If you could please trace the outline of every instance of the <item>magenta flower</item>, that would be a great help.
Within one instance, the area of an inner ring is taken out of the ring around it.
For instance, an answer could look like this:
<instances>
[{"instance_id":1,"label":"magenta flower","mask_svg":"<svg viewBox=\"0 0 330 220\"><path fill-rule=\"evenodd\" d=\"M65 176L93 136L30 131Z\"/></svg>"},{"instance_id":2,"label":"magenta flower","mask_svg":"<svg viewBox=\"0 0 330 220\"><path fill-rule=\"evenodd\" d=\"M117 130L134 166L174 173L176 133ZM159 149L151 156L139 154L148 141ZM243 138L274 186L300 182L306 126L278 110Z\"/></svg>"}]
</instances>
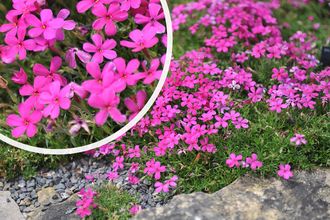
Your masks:
<instances>
[{"instance_id":1,"label":"magenta flower","mask_svg":"<svg viewBox=\"0 0 330 220\"><path fill-rule=\"evenodd\" d=\"M129 210L129 211L131 215L135 215L142 209L140 205L133 205ZM136 0L132 0L134 1Z\"/></svg>"},{"instance_id":2,"label":"magenta flower","mask_svg":"<svg viewBox=\"0 0 330 220\"><path fill-rule=\"evenodd\" d=\"M252 170L255 170L263 166L263 163L260 161L258 161L258 158L256 154L252 154L251 157L247 157L246 159L246 163L249 164Z\"/></svg>"},{"instance_id":3,"label":"magenta flower","mask_svg":"<svg viewBox=\"0 0 330 220\"><path fill-rule=\"evenodd\" d=\"M11 78L13 82L15 82L17 84L23 85L27 83L28 76L27 75L23 68L20 68L20 70L15 72L14 73L13 77Z\"/></svg>"},{"instance_id":4,"label":"magenta flower","mask_svg":"<svg viewBox=\"0 0 330 220\"><path fill-rule=\"evenodd\" d=\"M279 98L273 98L269 100L268 101L270 106L270 110L273 111L277 111L275 112L279 113L283 110L281 109L284 109L288 107L287 104L283 104L283 99Z\"/></svg>"},{"instance_id":5,"label":"magenta flower","mask_svg":"<svg viewBox=\"0 0 330 220\"><path fill-rule=\"evenodd\" d=\"M65 60L71 68L76 69L77 67L76 56L78 57L80 61L86 64L90 62L91 58L91 55L83 51L78 49L79 48L72 48L67 51L65 56Z\"/></svg>"},{"instance_id":6,"label":"magenta flower","mask_svg":"<svg viewBox=\"0 0 330 220\"><path fill-rule=\"evenodd\" d=\"M167 183L156 182L154 186L156 187L155 192L158 193L162 192L166 193L169 192L169 184Z\"/></svg>"},{"instance_id":7,"label":"magenta flower","mask_svg":"<svg viewBox=\"0 0 330 220\"><path fill-rule=\"evenodd\" d=\"M226 163L228 167L233 168L235 165L237 168L240 167L240 162L242 159L242 155L237 155L236 157L236 154L232 153L231 153L229 157L226 161Z\"/></svg>"},{"instance_id":8,"label":"magenta flower","mask_svg":"<svg viewBox=\"0 0 330 220\"><path fill-rule=\"evenodd\" d=\"M37 132L37 128L36 124L41 120L42 116L42 114L38 111L32 111L31 106L28 104L24 103L19 105L18 108L19 115L12 114L8 116L6 122L10 127L15 127L12 131L12 136L16 138L20 137L26 133L27 137L31 138L31 137L35 136Z\"/></svg>"},{"instance_id":9,"label":"magenta flower","mask_svg":"<svg viewBox=\"0 0 330 220\"><path fill-rule=\"evenodd\" d=\"M102 30L105 26L105 32L108 36L112 36L116 34L117 30L117 28L115 22L120 22L126 20L128 17L128 13L125 11L120 9L120 5L117 3L110 3L108 10L103 4L99 4L93 8L92 12L98 19L94 21L93 26L94 30Z\"/></svg>"},{"instance_id":10,"label":"magenta flower","mask_svg":"<svg viewBox=\"0 0 330 220\"><path fill-rule=\"evenodd\" d=\"M34 38L38 37L42 35L46 40L51 40L56 38L56 33L58 29L62 28L64 24L64 20L61 18L55 18L54 19L52 10L48 9L43 9L40 13L40 20L34 15L30 14L26 16L26 21L27 21L29 25L33 26L33 27L28 33L30 37Z\"/></svg>"},{"instance_id":11,"label":"magenta flower","mask_svg":"<svg viewBox=\"0 0 330 220\"><path fill-rule=\"evenodd\" d=\"M124 101L124 102L126 106L132 113L129 118L129 120L131 120L142 110L145 105L147 97L147 93L145 91L141 90L139 91L138 91L135 97L130 98L126 98Z\"/></svg>"},{"instance_id":12,"label":"magenta flower","mask_svg":"<svg viewBox=\"0 0 330 220\"><path fill-rule=\"evenodd\" d=\"M76 6L78 13L84 13L88 10L92 8L93 10L96 6L97 7L102 4L106 4L112 1L106 0L81 0L83 1L78 2Z\"/></svg>"},{"instance_id":13,"label":"magenta flower","mask_svg":"<svg viewBox=\"0 0 330 220\"><path fill-rule=\"evenodd\" d=\"M161 173L165 172L166 170L166 166L162 166L160 162L156 161L158 162L155 162L153 168L154 178L157 180L161 178Z\"/></svg>"},{"instance_id":14,"label":"magenta flower","mask_svg":"<svg viewBox=\"0 0 330 220\"><path fill-rule=\"evenodd\" d=\"M159 80L162 74L162 70L158 70L160 63L159 59L153 59L151 62L149 70L147 69L146 65L146 61L141 63L144 70L145 71L141 73L144 75L145 79L143 81L144 84L150 84L156 80Z\"/></svg>"},{"instance_id":15,"label":"magenta flower","mask_svg":"<svg viewBox=\"0 0 330 220\"><path fill-rule=\"evenodd\" d=\"M291 166L288 164L282 165L284 164L280 164L279 167L279 169L277 173L278 175L279 176L285 179L286 180L291 179L289 178L293 177L293 173L291 171Z\"/></svg>"},{"instance_id":16,"label":"magenta flower","mask_svg":"<svg viewBox=\"0 0 330 220\"><path fill-rule=\"evenodd\" d=\"M21 96L29 96L29 97L26 101L26 103L28 103L39 109L43 107L41 106L40 105L39 101L40 95L41 93L46 90L49 82L49 79L43 76L38 76L34 79L34 83L33 86L29 84L26 84L20 88L19 92Z\"/></svg>"},{"instance_id":17,"label":"magenta flower","mask_svg":"<svg viewBox=\"0 0 330 220\"><path fill-rule=\"evenodd\" d=\"M121 58L117 58L112 62L115 64L116 70L116 76L118 77L118 81L119 81L123 84L125 84L125 89L128 84L128 86L132 86L136 85L137 81L143 78L144 77L143 74L139 73L137 73L140 65L140 61L137 59L130 60L126 66L126 62L125 59L120 57Z\"/></svg>"},{"instance_id":18,"label":"magenta flower","mask_svg":"<svg viewBox=\"0 0 330 220\"><path fill-rule=\"evenodd\" d=\"M56 36L56 40L60 40L63 41L65 37L64 32L63 30L67 30L69 31L73 30L76 26L76 22L72 20L66 20L69 16L70 15L70 11L66 9L61 9L63 10L60 10L57 16L57 19L63 19L63 26L62 24L61 28L57 29Z\"/></svg>"},{"instance_id":19,"label":"magenta flower","mask_svg":"<svg viewBox=\"0 0 330 220\"><path fill-rule=\"evenodd\" d=\"M295 143L297 147L298 146L307 144L307 140L305 139L305 135L301 134L295 134L294 137L293 136L290 140L291 143Z\"/></svg>"},{"instance_id":20,"label":"magenta flower","mask_svg":"<svg viewBox=\"0 0 330 220\"><path fill-rule=\"evenodd\" d=\"M24 40L26 35L26 30L24 29L19 29L17 33L17 38L16 36L8 35L5 38L5 42L9 47L7 56L13 58L15 58L17 54L20 60L24 60L26 58L27 52L25 51L30 50L34 50L36 45L34 40L30 39L28 40Z\"/></svg>"},{"instance_id":21,"label":"magenta flower","mask_svg":"<svg viewBox=\"0 0 330 220\"><path fill-rule=\"evenodd\" d=\"M102 94L98 96L94 96L90 99L89 103L91 106L100 110L96 115L95 117L95 121L98 126L101 126L105 124L109 116L110 117L117 123L122 123L126 121L126 116L122 114L118 108L117 109L119 102L120 104L120 99L115 93L113 89L106 89Z\"/></svg>"},{"instance_id":22,"label":"magenta flower","mask_svg":"<svg viewBox=\"0 0 330 220\"><path fill-rule=\"evenodd\" d=\"M71 104L71 100L67 97L67 93L66 90L61 90L61 85L59 81L55 81L49 85L49 90L42 93L41 92L40 98L39 100L41 104L47 105L43 111L44 116L46 117L50 116L52 120L53 119L57 119L60 114L60 109L68 110L70 108Z\"/></svg>"},{"instance_id":23,"label":"magenta flower","mask_svg":"<svg viewBox=\"0 0 330 220\"><path fill-rule=\"evenodd\" d=\"M155 32L159 34L165 32L165 26L158 21L164 19L164 14L162 11L162 6L158 4L152 3L150 3L148 7L149 11L149 16L146 16L141 14L137 14L135 17L135 22L138 24L145 24L144 30L145 28L148 32L149 31L153 28Z\"/></svg>"},{"instance_id":24,"label":"magenta flower","mask_svg":"<svg viewBox=\"0 0 330 220\"><path fill-rule=\"evenodd\" d=\"M93 78L94 79L84 81L82 85L83 88L91 93L91 96L97 95L101 93L106 89L112 88L115 92L119 92L123 91L126 87L126 85L124 81L118 80L115 78L114 71L114 64L110 63L107 63L104 67L102 71L102 73L99 64L95 63L88 63L86 66L87 71Z\"/></svg>"},{"instance_id":25,"label":"magenta flower","mask_svg":"<svg viewBox=\"0 0 330 220\"><path fill-rule=\"evenodd\" d=\"M104 43L102 37L102 36L98 34L94 34L92 37L92 39L94 43L94 45L90 43L84 43L83 48L86 52L93 53L94 53L91 62L102 63L104 59L104 57L110 60L111 60L117 57L117 53L113 50L116 46L117 45L116 41L112 39L107 39Z\"/></svg>"},{"instance_id":26,"label":"magenta flower","mask_svg":"<svg viewBox=\"0 0 330 220\"><path fill-rule=\"evenodd\" d=\"M133 9L137 9L139 8L141 4L141 0L122 0L121 3L121 9L127 11L128 11L132 8Z\"/></svg>"},{"instance_id":27,"label":"magenta flower","mask_svg":"<svg viewBox=\"0 0 330 220\"><path fill-rule=\"evenodd\" d=\"M61 67L62 63L62 59L60 57L56 56L57 57L53 57L51 61L50 68L49 70L44 66L41 64L35 64L33 67L33 72L38 76L44 76L52 80L52 81L56 81L56 80L60 82L62 86L66 84L67 82L67 81L63 76L62 77L58 71Z\"/></svg>"},{"instance_id":28,"label":"magenta flower","mask_svg":"<svg viewBox=\"0 0 330 220\"><path fill-rule=\"evenodd\" d=\"M141 31L137 29L130 32L129 36L132 41L133 42L124 40L120 42L121 45L125 47L132 48L133 50L131 51L135 52L139 52L145 49L150 48L157 44L159 40L158 39L156 36L156 32L153 30L148 30L144 29Z\"/></svg>"},{"instance_id":29,"label":"magenta flower","mask_svg":"<svg viewBox=\"0 0 330 220\"><path fill-rule=\"evenodd\" d=\"M20 19L15 15L16 16L8 14L7 13L6 18L10 23L7 23L0 26L0 32L5 33L9 36L9 35L14 36L17 34L18 29L25 29L26 27L26 25L23 19Z\"/></svg>"},{"instance_id":30,"label":"magenta flower","mask_svg":"<svg viewBox=\"0 0 330 220\"><path fill-rule=\"evenodd\" d=\"M118 178L119 176L117 172L113 172L111 171L107 173L107 178L111 181L112 181Z\"/></svg>"}]
</instances>

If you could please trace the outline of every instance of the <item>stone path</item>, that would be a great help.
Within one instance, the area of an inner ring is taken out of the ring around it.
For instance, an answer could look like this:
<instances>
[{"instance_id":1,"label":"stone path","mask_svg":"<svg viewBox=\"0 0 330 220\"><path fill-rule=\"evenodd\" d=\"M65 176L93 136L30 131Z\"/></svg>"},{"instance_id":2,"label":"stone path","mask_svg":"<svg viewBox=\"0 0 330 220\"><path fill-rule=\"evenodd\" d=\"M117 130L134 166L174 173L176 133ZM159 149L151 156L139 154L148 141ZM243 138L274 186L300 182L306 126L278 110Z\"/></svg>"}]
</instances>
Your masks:
<instances>
[{"instance_id":1,"label":"stone path","mask_svg":"<svg viewBox=\"0 0 330 220\"><path fill-rule=\"evenodd\" d=\"M247 176L241 178L232 184L213 194L197 193L175 196L167 205L142 211L133 219L138 220L215 220L230 219L241 220L258 219L275 220L279 219L298 220L312 220L316 219L325 220L330 219L330 170L327 169L310 172L302 172L296 173L294 178L289 181L283 181L276 178L263 179Z\"/></svg>"}]
</instances>

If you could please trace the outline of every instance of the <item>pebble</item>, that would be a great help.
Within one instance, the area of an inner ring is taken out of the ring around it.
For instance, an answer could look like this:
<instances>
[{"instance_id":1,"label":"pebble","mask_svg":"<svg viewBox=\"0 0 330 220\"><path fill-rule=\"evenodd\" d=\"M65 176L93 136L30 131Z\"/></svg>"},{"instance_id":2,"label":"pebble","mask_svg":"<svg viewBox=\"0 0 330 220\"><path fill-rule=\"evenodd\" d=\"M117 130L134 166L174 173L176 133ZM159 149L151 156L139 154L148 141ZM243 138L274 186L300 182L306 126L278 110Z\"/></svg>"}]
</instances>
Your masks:
<instances>
[{"instance_id":1,"label":"pebble","mask_svg":"<svg viewBox=\"0 0 330 220\"><path fill-rule=\"evenodd\" d=\"M0 190L10 191L12 199L19 205L21 212L28 213L41 206L41 210L44 211L53 204L59 203L66 200L81 189L86 187L92 184L97 186L110 183L106 178L106 174L111 166L110 161L93 159L86 157L67 164L58 168L57 170L41 171L34 177L27 181L22 178L9 182L0 179ZM143 208L154 207L166 203L166 202L153 196L154 190L150 181L145 178L139 185L132 185L128 183L128 170L124 170L119 173L119 178L113 182L117 187L127 191L138 198L139 203ZM38 201L38 191L48 187L54 187L57 194L41 205ZM96 177L97 181L93 183L86 181L85 176L92 174ZM67 211L69 214L75 211L75 208Z\"/></svg>"}]
</instances>

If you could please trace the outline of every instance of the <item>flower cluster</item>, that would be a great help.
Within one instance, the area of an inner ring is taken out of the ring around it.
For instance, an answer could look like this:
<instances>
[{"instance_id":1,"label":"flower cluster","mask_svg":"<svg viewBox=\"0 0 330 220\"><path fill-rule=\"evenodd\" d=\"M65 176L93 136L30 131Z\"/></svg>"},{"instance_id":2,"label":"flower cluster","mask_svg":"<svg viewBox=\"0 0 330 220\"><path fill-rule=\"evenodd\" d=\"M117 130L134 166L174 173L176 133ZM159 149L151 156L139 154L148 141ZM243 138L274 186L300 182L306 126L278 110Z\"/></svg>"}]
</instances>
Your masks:
<instances>
[{"instance_id":1,"label":"flower cluster","mask_svg":"<svg viewBox=\"0 0 330 220\"><path fill-rule=\"evenodd\" d=\"M161 68L165 57L166 37L164 14L159 0L127 1L128 0L110 1L103 0L97 1L84 0L77 2L61 4L69 8L61 9L56 3L36 0L8 0L7 6L13 8L6 13L6 19L0 26L0 33L3 33L4 41L0 43L0 60L4 67L10 69L11 65L20 66L19 71L9 72L5 77L9 83L8 87L11 93L19 97L12 103L18 107L18 114L13 112L13 108L7 118L7 125L12 128L12 136L16 138L26 136L31 138L37 135L42 127L47 132L63 132L69 135L78 135L86 131L89 135L92 131L89 127L96 129L94 125L101 127L107 125L113 131L120 125L134 118L143 107L154 86L162 72ZM87 21L91 22L91 26L79 24ZM78 13L87 15L84 21ZM105 138L100 135L97 139Z\"/></svg>"},{"instance_id":2,"label":"flower cluster","mask_svg":"<svg viewBox=\"0 0 330 220\"><path fill-rule=\"evenodd\" d=\"M235 153L231 153L226 161L227 166L231 168L235 167L238 168L241 166L245 168L249 167L253 170L255 170L262 167L263 165L263 163L262 162L258 160L258 155L253 153L250 157L246 157L246 160L244 161L241 160L243 159L242 155L236 155Z\"/></svg>"},{"instance_id":3,"label":"flower cluster","mask_svg":"<svg viewBox=\"0 0 330 220\"><path fill-rule=\"evenodd\" d=\"M76 209L76 214L80 216L81 218L85 218L86 216L90 216L92 212L92 209L96 208L97 206L94 201L94 197L96 196L96 192L94 191L90 188L86 189L83 189L77 194L82 198L76 202L77 210Z\"/></svg>"}]
</instances>

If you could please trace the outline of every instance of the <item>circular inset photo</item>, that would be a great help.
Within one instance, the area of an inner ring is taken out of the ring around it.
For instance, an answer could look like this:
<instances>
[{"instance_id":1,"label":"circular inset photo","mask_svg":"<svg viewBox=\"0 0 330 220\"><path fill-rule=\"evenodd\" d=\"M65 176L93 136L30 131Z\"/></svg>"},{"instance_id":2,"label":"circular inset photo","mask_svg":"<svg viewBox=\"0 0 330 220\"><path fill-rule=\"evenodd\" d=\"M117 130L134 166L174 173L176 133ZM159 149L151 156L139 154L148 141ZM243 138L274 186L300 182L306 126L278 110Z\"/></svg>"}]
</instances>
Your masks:
<instances>
[{"instance_id":1,"label":"circular inset photo","mask_svg":"<svg viewBox=\"0 0 330 220\"><path fill-rule=\"evenodd\" d=\"M84 0L80 1L26 0L5 0L1 2L0 25L0 139L16 147L38 153L53 154L62 154L77 153L96 148L116 139L123 135L138 122L149 109L157 97L165 81L170 64L172 44L172 32L169 11L165 0Z\"/></svg>"}]
</instances>

